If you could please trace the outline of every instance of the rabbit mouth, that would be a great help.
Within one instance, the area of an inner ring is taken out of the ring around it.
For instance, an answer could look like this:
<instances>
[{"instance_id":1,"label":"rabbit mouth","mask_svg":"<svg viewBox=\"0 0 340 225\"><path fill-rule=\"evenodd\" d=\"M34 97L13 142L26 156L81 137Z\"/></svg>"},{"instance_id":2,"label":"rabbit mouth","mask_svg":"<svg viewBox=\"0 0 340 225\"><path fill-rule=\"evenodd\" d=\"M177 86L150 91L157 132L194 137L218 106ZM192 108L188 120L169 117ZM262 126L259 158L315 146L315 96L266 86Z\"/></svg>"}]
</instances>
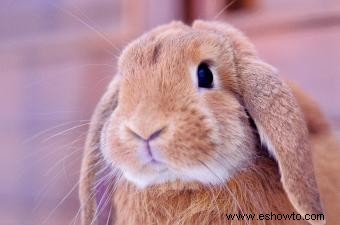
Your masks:
<instances>
[{"instance_id":1,"label":"rabbit mouth","mask_svg":"<svg viewBox=\"0 0 340 225\"><path fill-rule=\"evenodd\" d=\"M152 158L146 165L155 169L156 170L158 171L156 172L161 172L165 170L166 170L166 165L162 162Z\"/></svg>"},{"instance_id":2,"label":"rabbit mouth","mask_svg":"<svg viewBox=\"0 0 340 225\"><path fill-rule=\"evenodd\" d=\"M165 163L157 160L153 158L152 159L144 164L142 168L143 169L147 167L159 173L161 173L167 170L168 170L168 168Z\"/></svg>"},{"instance_id":3,"label":"rabbit mouth","mask_svg":"<svg viewBox=\"0 0 340 225\"><path fill-rule=\"evenodd\" d=\"M144 165L148 165L157 167L163 165L163 167L166 163L163 157L158 148L153 147L150 142L146 142L139 146L137 149L138 160Z\"/></svg>"}]
</instances>

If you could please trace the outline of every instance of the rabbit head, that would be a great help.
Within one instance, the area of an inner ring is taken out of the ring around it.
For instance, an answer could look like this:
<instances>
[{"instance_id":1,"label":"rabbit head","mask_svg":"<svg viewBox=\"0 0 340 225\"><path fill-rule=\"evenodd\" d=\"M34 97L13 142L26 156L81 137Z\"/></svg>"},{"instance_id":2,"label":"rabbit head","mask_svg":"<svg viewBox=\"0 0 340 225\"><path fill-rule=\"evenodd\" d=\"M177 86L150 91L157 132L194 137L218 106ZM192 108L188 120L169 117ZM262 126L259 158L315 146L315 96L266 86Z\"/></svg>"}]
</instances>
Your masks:
<instances>
[{"instance_id":1,"label":"rabbit head","mask_svg":"<svg viewBox=\"0 0 340 225\"><path fill-rule=\"evenodd\" d=\"M212 185L224 185L235 173L248 168L257 155L259 141L267 146L269 153L278 162L282 185L291 203L300 214L323 213L314 176L307 130L303 116L291 92L285 83L278 78L276 70L258 57L253 47L244 35L230 25L214 22L197 21L190 27L177 21L157 28L145 34L127 46L119 59L117 74L97 108L89 134L88 145L92 149L84 160L83 171L98 160L103 160L122 173L122 177L140 188L177 181L184 182L195 182ZM83 190L91 190L91 179L84 175ZM94 151L97 158L91 157Z\"/></svg>"}]
</instances>

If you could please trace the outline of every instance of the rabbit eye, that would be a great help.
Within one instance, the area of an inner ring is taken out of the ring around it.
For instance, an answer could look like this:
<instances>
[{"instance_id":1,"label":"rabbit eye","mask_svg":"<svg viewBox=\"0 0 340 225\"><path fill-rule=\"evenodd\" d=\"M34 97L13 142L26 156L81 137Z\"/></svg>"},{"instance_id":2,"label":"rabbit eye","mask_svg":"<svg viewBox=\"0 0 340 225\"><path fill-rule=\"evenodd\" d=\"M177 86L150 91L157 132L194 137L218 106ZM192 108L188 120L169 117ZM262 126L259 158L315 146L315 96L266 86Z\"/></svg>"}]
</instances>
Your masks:
<instances>
[{"instance_id":1,"label":"rabbit eye","mask_svg":"<svg viewBox=\"0 0 340 225\"><path fill-rule=\"evenodd\" d=\"M204 63L201 63L198 67L197 72L198 82L198 86L202 88L212 88L213 86L213 75L210 69L209 68L208 64Z\"/></svg>"}]
</instances>

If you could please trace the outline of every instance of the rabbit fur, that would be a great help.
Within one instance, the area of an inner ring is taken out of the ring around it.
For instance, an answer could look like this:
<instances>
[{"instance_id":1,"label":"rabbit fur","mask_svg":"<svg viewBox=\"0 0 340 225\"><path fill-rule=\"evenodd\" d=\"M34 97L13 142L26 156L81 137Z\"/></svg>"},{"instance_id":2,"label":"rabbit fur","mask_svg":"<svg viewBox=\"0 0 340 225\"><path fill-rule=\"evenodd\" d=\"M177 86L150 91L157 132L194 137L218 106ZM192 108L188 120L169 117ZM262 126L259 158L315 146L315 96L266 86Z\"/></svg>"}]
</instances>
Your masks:
<instances>
[{"instance_id":1,"label":"rabbit fur","mask_svg":"<svg viewBox=\"0 0 340 225\"><path fill-rule=\"evenodd\" d=\"M329 225L340 218L339 206L334 203L339 191L338 174L340 167L331 161L339 156L338 146L326 121L314 102L296 86L279 78L275 69L260 59L249 40L238 30L226 23L197 20L190 26L175 22L158 27L130 43L120 56L117 73L98 105L93 116L86 143L81 172L79 193L81 202L82 225L100 224L100 207L95 195L101 172L105 170L111 173L106 204L110 211L108 223L118 225L151 224L325 224L325 220L253 220L227 220L226 214L250 213L259 214L269 213L284 214L298 213L302 215L325 213ZM208 63L214 76L214 88L206 90L197 87L196 69L201 62ZM149 140L157 129L159 135L148 144L159 163L146 163L142 139Z\"/></svg>"}]
</instances>

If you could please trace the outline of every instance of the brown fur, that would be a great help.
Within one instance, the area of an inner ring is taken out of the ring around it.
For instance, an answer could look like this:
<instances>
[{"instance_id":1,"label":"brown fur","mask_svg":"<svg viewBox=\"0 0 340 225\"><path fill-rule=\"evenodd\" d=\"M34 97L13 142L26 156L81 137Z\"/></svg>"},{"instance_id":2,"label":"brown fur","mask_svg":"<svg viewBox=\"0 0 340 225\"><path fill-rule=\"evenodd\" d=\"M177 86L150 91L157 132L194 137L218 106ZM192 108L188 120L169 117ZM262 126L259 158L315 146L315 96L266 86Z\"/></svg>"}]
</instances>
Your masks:
<instances>
[{"instance_id":1,"label":"brown fur","mask_svg":"<svg viewBox=\"0 0 340 225\"><path fill-rule=\"evenodd\" d=\"M290 214L295 211L289 202L283 190L277 174L277 166L273 161L265 158L259 158L251 169L243 172L238 175L224 187L207 187L197 184L174 184L164 185L147 189L143 191L137 190L131 185L124 183L120 184L115 195L113 203L117 209L116 214L116 225L141 224L141 220L145 224L162 224L166 225L175 224L198 224L202 225L219 224L297 224L296 221L282 221L278 220L274 221L265 221L227 220L226 214L251 213L258 215L268 213L281 213ZM267 182L269 178L272 182Z\"/></svg>"},{"instance_id":2,"label":"brown fur","mask_svg":"<svg viewBox=\"0 0 340 225\"><path fill-rule=\"evenodd\" d=\"M300 105L307 123L313 149L313 159L317 181L318 181L319 187L325 210L325 215L327 219L327 224L331 225L336 224L340 221L340 174L339 176L340 168L340 145L332 133L332 131L326 119L315 102L298 87L290 81L289 84L293 93Z\"/></svg>"},{"instance_id":3,"label":"brown fur","mask_svg":"<svg viewBox=\"0 0 340 225\"><path fill-rule=\"evenodd\" d=\"M292 90L277 77L274 69L260 60L248 40L238 31L229 25L213 22L196 21L192 28L177 22L157 28L131 43L124 51L120 58L118 74L99 104L93 118L87 141L82 168L80 195L82 206L82 223L86 225L97 223L95 212L97 203L90 198L95 191L95 182L100 163L109 161L115 167L130 171L134 177L142 176L153 177L159 176L152 166L141 164L138 154L139 142L135 137L146 139L157 130L161 131L160 137L153 141L153 148L162 153L171 169L186 174L188 170L193 173L204 165L212 178L216 176L220 182L222 174L218 175L210 167L212 162L218 165L226 165L232 179L223 183L207 185L200 183L178 181L152 185L142 189L138 189L124 178L116 180L117 184L113 199L114 217L115 224L247 224L247 221L227 221L225 213L283 213L318 214L322 212L313 166L311 140L314 149L324 149L322 138L331 137L327 124L318 114L318 108L307 102L308 98L291 85ZM211 63L218 75L218 87L200 95L193 86L188 69L188 65L197 66L202 60ZM303 221L256 221L252 224L307 224ZM262 142L268 146L270 157L259 143L259 139L252 125L254 121ZM325 183L320 177L321 190L336 191L331 181L326 179L330 188L325 187ZM325 175L321 164L316 163L316 173L321 176ZM332 208L327 203L327 214L333 222ZM328 141L336 153L336 142ZM312 224L323 224L325 221L308 221ZM326 203L331 202L325 193Z\"/></svg>"}]
</instances>

